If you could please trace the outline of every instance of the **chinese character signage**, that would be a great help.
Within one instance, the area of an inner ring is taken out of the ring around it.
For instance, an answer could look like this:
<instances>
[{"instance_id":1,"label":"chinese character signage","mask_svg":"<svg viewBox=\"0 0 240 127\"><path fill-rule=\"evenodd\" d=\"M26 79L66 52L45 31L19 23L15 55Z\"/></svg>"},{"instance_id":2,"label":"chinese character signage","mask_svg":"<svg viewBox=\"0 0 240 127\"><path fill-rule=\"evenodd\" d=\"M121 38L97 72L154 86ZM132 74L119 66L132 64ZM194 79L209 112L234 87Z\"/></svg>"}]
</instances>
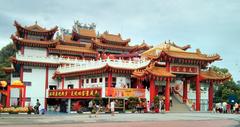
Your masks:
<instances>
[{"instance_id":1,"label":"chinese character signage","mask_svg":"<svg viewBox=\"0 0 240 127\"><path fill-rule=\"evenodd\" d=\"M194 66L182 65L171 65L170 68L170 72L172 73L187 74L198 74L199 72L198 66Z\"/></svg>"},{"instance_id":2,"label":"chinese character signage","mask_svg":"<svg viewBox=\"0 0 240 127\"><path fill-rule=\"evenodd\" d=\"M49 90L48 97L51 98L94 98L97 94L101 96L101 88L83 88L79 89L66 89L60 90L62 89L56 90Z\"/></svg>"}]
</instances>

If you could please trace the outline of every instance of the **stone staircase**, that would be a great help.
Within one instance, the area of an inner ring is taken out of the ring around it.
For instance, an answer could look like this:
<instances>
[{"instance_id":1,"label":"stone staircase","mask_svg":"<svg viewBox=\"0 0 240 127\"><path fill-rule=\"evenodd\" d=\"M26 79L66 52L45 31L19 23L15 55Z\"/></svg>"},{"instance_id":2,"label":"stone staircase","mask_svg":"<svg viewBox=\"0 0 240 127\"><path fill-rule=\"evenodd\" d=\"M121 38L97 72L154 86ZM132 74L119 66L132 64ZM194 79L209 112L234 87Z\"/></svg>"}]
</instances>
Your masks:
<instances>
[{"instance_id":1,"label":"stone staircase","mask_svg":"<svg viewBox=\"0 0 240 127\"><path fill-rule=\"evenodd\" d=\"M174 95L170 96L172 97L172 103L173 103L171 108L170 106L170 112L191 112L189 108L186 104L184 104L177 99Z\"/></svg>"}]
</instances>

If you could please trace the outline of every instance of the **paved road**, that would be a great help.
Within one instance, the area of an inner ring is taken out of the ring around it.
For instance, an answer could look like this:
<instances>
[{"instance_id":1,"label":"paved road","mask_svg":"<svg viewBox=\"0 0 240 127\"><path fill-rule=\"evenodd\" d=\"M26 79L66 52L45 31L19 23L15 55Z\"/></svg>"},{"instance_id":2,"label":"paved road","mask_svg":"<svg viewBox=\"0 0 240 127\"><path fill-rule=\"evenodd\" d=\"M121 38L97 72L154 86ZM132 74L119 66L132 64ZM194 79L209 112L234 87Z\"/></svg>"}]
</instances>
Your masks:
<instances>
[{"instance_id":1,"label":"paved road","mask_svg":"<svg viewBox=\"0 0 240 127\"><path fill-rule=\"evenodd\" d=\"M41 127L49 127L49 125L52 127L86 127L86 125L89 127L96 127L94 126L103 127L117 127L121 126L138 127L160 127L158 126L167 127L205 127L203 126L212 127L235 127L240 126L239 122L240 120L240 115L230 114L221 114L199 113L168 113L164 114L116 114L113 118L108 114L104 114L100 115L96 118L89 118L89 115L77 115L79 114L71 115L46 115L42 116L34 115L0 115L0 127Z\"/></svg>"}]
</instances>

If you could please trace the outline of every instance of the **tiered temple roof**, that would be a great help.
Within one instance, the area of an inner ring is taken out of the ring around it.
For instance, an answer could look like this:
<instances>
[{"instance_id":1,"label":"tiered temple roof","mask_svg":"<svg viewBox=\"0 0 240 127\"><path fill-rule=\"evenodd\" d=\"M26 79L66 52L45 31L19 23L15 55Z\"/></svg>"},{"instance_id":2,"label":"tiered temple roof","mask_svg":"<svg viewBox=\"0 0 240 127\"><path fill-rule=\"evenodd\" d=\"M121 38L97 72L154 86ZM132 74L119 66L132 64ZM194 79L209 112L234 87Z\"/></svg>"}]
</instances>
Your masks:
<instances>
[{"instance_id":1,"label":"tiered temple roof","mask_svg":"<svg viewBox=\"0 0 240 127\"><path fill-rule=\"evenodd\" d=\"M16 20L14 23L15 27L16 25L17 31L17 33L20 37L20 35L24 36L25 34L40 35L45 36L49 36L49 39L52 39L53 36L58 29L58 27L56 26L53 28L48 30L38 25L37 22L33 25L29 26L22 27L24 26L20 25Z\"/></svg>"},{"instance_id":2,"label":"tiered temple roof","mask_svg":"<svg viewBox=\"0 0 240 127\"><path fill-rule=\"evenodd\" d=\"M208 64L217 60L221 60L219 55L218 54L210 55L202 54L200 50L198 49L197 48L196 52L190 52L186 51L190 46L188 45L183 47L177 46L173 43L169 42L170 43L164 43L154 47L151 49L141 54L142 57L153 60L168 61L172 63L176 63L191 64L195 64L203 66L207 66Z\"/></svg>"},{"instance_id":3,"label":"tiered temple roof","mask_svg":"<svg viewBox=\"0 0 240 127\"><path fill-rule=\"evenodd\" d=\"M152 63L144 69L136 70L132 73L134 77L136 77L141 79L145 79L146 77L155 78L153 79L158 79L160 80L162 78L171 77L175 77L175 75L167 71L165 67L158 67L154 64L156 63Z\"/></svg>"},{"instance_id":4,"label":"tiered temple roof","mask_svg":"<svg viewBox=\"0 0 240 127\"><path fill-rule=\"evenodd\" d=\"M201 79L204 80L211 80L215 81L222 82L226 80L229 80L231 78L231 74L228 73L226 74L219 72L214 71L212 68L209 68L209 69L205 71L201 71L200 74Z\"/></svg>"},{"instance_id":5,"label":"tiered temple roof","mask_svg":"<svg viewBox=\"0 0 240 127\"><path fill-rule=\"evenodd\" d=\"M33 47L54 47L58 44L57 43L56 41L47 41L33 40L26 39L17 37L18 36L12 35L11 38L13 41L15 45L23 45Z\"/></svg>"}]
</instances>

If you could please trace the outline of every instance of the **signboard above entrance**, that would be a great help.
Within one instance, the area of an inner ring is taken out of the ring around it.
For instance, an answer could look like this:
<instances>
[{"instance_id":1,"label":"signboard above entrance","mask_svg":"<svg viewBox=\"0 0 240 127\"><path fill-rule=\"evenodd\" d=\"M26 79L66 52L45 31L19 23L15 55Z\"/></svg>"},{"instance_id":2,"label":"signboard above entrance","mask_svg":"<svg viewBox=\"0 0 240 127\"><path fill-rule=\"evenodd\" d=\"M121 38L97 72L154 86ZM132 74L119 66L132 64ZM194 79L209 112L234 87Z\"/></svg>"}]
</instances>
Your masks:
<instances>
[{"instance_id":1,"label":"signboard above entrance","mask_svg":"<svg viewBox=\"0 0 240 127\"><path fill-rule=\"evenodd\" d=\"M175 65L170 65L170 71L171 73L182 74L198 74L199 72L199 67L198 66L184 65L177 65L173 64Z\"/></svg>"},{"instance_id":2,"label":"signboard above entrance","mask_svg":"<svg viewBox=\"0 0 240 127\"><path fill-rule=\"evenodd\" d=\"M48 96L50 97L48 98L94 98L97 94L101 96L101 88L82 88L80 89L65 89L53 90L49 90Z\"/></svg>"}]
</instances>

